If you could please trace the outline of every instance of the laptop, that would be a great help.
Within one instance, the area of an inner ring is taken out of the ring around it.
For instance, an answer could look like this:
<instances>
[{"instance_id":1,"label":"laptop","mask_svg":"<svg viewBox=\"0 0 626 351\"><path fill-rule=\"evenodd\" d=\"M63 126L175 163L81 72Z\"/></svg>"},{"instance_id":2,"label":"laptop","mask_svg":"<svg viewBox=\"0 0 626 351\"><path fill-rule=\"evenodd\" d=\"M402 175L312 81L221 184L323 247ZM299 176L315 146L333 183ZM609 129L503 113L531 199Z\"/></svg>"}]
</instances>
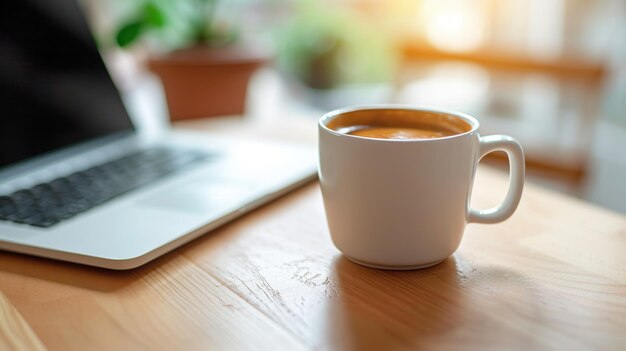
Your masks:
<instances>
[{"instance_id":1,"label":"laptop","mask_svg":"<svg viewBox=\"0 0 626 351\"><path fill-rule=\"evenodd\" d=\"M74 0L4 1L0 8L0 250L8 251L118 270L138 267L314 178L317 164L315 149L300 146L225 140L202 133L168 131L155 138L153 133L143 133L134 127L119 94L104 65L80 8Z\"/></svg>"}]
</instances>

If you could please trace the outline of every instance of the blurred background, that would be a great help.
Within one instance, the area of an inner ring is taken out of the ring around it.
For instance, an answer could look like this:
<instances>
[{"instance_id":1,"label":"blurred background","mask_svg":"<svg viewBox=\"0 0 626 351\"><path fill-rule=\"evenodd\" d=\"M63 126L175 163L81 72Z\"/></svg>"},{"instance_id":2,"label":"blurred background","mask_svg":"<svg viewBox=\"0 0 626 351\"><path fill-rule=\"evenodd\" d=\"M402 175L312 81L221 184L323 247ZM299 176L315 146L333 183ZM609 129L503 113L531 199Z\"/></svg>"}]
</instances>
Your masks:
<instances>
[{"instance_id":1,"label":"blurred background","mask_svg":"<svg viewBox=\"0 0 626 351\"><path fill-rule=\"evenodd\" d=\"M149 115L162 122L222 115L241 115L245 118L309 118L312 124L326 111L346 105L388 103L423 105L454 109L474 115L481 121L482 134L504 133L519 139L526 151L529 181L626 214L626 0L185 0L83 0L97 41L115 80L136 113ZM495 154L484 161L506 170L505 156Z\"/></svg>"}]
</instances>

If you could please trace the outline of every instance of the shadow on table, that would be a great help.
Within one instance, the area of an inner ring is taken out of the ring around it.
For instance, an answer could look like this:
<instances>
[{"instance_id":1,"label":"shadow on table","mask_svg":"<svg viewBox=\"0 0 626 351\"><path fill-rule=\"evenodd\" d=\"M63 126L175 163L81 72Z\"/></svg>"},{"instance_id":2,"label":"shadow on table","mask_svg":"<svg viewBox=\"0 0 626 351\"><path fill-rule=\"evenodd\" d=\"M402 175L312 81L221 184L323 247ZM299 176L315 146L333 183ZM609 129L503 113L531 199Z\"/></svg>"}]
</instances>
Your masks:
<instances>
[{"instance_id":1,"label":"shadow on table","mask_svg":"<svg viewBox=\"0 0 626 351\"><path fill-rule=\"evenodd\" d=\"M329 327L335 343L346 349L360 350L369 349L401 349L413 346L407 337L416 338L445 332L458 323L466 304L465 298L459 288L461 278L457 271L457 262L455 257L451 257L436 266L420 270L406 271L387 271L363 267L339 256L334 263L334 280L337 284L338 300L329 307Z\"/></svg>"},{"instance_id":2,"label":"shadow on table","mask_svg":"<svg viewBox=\"0 0 626 351\"><path fill-rule=\"evenodd\" d=\"M328 305L328 335L338 348L354 350L441 349L453 349L466 348L471 345L480 346L528 345L530 335L519 331L514 322L505 322L520 311L511 311L512 302L504 298L508 295L523 302L530 314L541 313L537 299L529 286L520 283L523 278L514 272L491 266L473 268L460 257L452 256L440 264L426 269L410 271L388 271L362 267L340 256L334 261L333 280L336 285L337 297L334 302Z\"/></svg>"},{"instance_id":3,"label":"shadow on table","mask_svg":"<svg viewBox=\"0 0 626 351\"><path fill-rule=\"evenodd\" d=\"M124 271L117 271L36 257L7 252L2 252L0 262L0 272L13 274L81 288L105 292L112 292L133 283L171 261L176 256L171 253L136 269Z\"/></svg>"}]
</instances>

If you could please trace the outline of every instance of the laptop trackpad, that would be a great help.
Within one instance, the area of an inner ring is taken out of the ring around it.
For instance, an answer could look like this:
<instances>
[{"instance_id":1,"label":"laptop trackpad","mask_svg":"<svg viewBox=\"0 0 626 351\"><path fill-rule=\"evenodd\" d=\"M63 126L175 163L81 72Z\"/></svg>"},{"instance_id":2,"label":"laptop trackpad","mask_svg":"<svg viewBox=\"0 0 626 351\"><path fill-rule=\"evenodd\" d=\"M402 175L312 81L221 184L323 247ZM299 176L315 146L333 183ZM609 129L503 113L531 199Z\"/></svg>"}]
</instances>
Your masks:
<instances>
[{"instance_id":1,"label":"laptop trackpad","mask_svg":"<svg viewBox=\"0 0 626 351\"><path fill-rule=\"evenodd\" d=\"M199 214L204 214L211 211L220 210L226 207L247 200L252 193L251 189L240 184L199 182L176 186L165 189L140 201L141 204L164 209L168 209Z\"/></svg>"}]
</instances>

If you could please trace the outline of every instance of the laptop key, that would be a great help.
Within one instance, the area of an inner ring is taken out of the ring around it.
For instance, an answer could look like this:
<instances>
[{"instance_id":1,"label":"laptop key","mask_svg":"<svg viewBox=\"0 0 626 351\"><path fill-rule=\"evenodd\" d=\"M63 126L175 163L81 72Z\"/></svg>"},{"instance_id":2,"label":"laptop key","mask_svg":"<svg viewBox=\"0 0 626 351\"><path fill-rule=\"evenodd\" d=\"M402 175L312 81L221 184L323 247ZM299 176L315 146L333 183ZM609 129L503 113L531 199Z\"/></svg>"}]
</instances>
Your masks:
<instances>
[{"instance_id":1,"label":"laptop key","mask_svg":"<svg viewBox=\"0 0 626 351\"><path fill-rule=\"evenodd\" d=\"M125 156L118 159L77 172L68 176L58 178L46 183L38 184L28 189L22 189L8 195L0 196L0 220L40 227L49 227L90 209L116 197L159 179L207 158L209 155L199 151L156 148Z\"/></svg>"},{"instance_id":2,"label":"laptop key","mask_svg":"<svg viewBox=\"0 0 626 351\"><path fill-rule=\"evenodd\" d=\"M12 198L11 198L7 196L0 196L0 218L1 218L10 214L14 212L16 208L15 204Z\"/></svg>"}]
</instances>

